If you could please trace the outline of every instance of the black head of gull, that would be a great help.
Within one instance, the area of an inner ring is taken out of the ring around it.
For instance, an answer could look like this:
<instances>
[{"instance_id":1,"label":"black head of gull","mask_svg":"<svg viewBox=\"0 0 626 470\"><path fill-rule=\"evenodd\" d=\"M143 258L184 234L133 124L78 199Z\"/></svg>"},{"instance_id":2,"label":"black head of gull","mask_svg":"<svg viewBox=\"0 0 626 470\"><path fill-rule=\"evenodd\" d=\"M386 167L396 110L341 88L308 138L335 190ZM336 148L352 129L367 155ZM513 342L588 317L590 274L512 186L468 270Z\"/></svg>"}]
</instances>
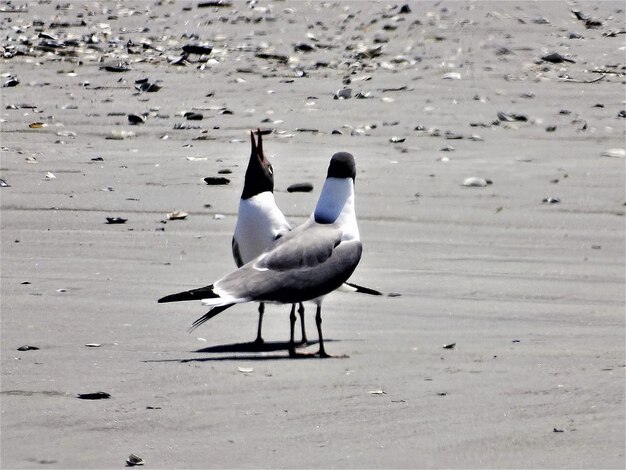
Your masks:
<instances>
[{"instance_id":1,"label":"black head of gull","mask_svg":"<svg viewBox=\"0 0 626 470\"><path fill-rule=\"evenodd\" d=\"M358 232L354 207L354 189L356 173L355 157L347 152L337 152L331 158L326 178L313 214L315 222L322 224L339 224L349 228L350 235L358 239Z\"/></svg>"},{"instance_id":2,"label":"black head of gull","mask_svg":"<svg viewBox=\"0 0 626 470\"><path fill-rule=\"evenodd\" d=\"M262 131L257 129L258 143L254 140L254 132L250 132L251 142L251 154L245 176L244 186L241 198L248 199L266 191L273 192L274 187L273 168L263 153L262 136Z\"/></svg>"},{"instance_id":3,"label":"black head of gull","mask_svg":"<svg viewBox=\"0 0 626 470\"><path fill-rule=\"evenodd\" d=\"M354 180L356 176L355 158L349 152L339 152L332 155L327 174L327 178L333 177L338 178L351 178Z\"/></svg>"}]
</instances>

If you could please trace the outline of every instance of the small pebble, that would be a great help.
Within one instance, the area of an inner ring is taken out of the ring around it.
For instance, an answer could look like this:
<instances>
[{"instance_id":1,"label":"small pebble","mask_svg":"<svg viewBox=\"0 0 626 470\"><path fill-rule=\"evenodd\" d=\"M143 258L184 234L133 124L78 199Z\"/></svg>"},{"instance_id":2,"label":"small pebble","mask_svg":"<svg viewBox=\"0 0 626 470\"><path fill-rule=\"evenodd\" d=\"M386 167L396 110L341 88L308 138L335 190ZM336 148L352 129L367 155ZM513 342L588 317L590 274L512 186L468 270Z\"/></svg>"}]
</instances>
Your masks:
<instances>
[{"instance_id":1,"label":"small pebble","mask_svg":"<svg viewBox=\"0 0 626 470\"><path fill-rule=\"evenodd\" d=\"M230 183L230 179L223 177L205 177L204 180L207 185L226 185Z\"/></svg>"},{"instance_id":2,"label":"small pebble","mask_svg":"<svg viewBox=\"0 0 626 470\"><path fill-rule=\"evenodd\" d=\"M296 192L311 192L314 188L312 184L307 182L303 183L296 183L291 185L287 188L287 192L291 193Z\"/></svg>"},{"instance_id":3,"label":"small pebble","mask_svg":"<svg viewBox=\"0 0 626 470\"><path fill-rule=\"evenodd\" d=\"M92 393L78 394L77 398L87 400L93 400L108 399L112 396L109 393L105 392L96 392Z\"/></svg>"}]
</instances>

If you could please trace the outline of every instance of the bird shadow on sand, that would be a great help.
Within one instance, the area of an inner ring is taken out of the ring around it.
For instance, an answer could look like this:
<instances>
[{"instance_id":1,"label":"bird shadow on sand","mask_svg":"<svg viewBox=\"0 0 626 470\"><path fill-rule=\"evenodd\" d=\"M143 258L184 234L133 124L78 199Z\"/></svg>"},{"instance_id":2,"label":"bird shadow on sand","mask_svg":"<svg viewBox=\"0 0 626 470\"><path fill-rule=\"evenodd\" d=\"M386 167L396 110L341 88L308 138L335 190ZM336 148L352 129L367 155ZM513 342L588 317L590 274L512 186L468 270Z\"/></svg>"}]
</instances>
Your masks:
<instances>
[{"instance_id":1,"label":"bird shadow on sand","mask_svg":"<svg viewBox=\"0 0 626 470\"><path fill-rule=\"evenodd\" d=\"M290 360L320 358L314 355L318 341L311 341L305 344L296 344L297 351L304 354L293 357L288 354L289 346L289 342L280 341L278 342L265 342L260 344L255 342L239 343L235 343L211 346L193 351L194 353L205 354L218 354L225 353L228 355L216 355L178 359L145 360L146 363L176 362L180 363L201 362L234 361L258 361L281 360L288 359ZM324 344L329 343L340 342L341 340L324 339ZM304 351L304 348L315 347L310 350Z\"/></svg>"}]
</instances>

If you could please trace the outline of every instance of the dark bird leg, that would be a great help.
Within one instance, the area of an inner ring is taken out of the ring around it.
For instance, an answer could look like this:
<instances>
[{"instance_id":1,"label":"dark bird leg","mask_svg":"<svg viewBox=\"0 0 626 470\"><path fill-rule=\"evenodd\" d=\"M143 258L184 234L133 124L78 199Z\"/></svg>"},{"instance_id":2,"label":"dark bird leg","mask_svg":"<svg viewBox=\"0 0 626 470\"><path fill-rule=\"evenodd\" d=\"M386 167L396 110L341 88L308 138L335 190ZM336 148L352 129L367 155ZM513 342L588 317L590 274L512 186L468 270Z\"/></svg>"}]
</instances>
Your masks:
<instances>
[{"instance_id":1,"label":"dark bird leg","mask_svg":"<svg viewBox=\"0 0 626 470\"><path fill-rule=\"evenodd\" d=\"M259 319L258 323L257 336L254 342L254 344L260 345L265 343L264 342L264 341L261 334L262 329L262 325L264 313L264 303L260 301L258 310L259 314Z\"/></svg>"},{"instance_id":2,"label":"dark bird leg","mask_svg":"<svg viewBox=\"0 0 626 470\"><path fill-rule=\"evenodd\" d=\"M321 305L318 304L316 314L316 324L318 332L319 340L319 350L317 354L320 358L348 358L348 355L342 355L336 356L330 355L325 351L323 339L322 330Z\"/></svg>"},{"instance_id":3,"label":"dark bird leg","mask_svg":"<svg viewBox=\"0 0 626 470\"><path fill-rule=\"evenodd\" d=\"M290 331L289 352L289 356L293 357L297 356L295 348L295 343L294 334L296 318L295 311L295 304L292 304L290 315Z\"/></svg>"},{"instance_id":4,"label":"dark bird leg","mask_svg":"<svg viewBox=\"0 0 626 470\"><path fill-rule=\"evenodd\" d=\"M319 349L318 354L320 358L326 358L331 357L326 352L324 347L322 331L321 305L317 305L316 316L316 324L318 333L319 341Z\"/></svg>"},{"instance_id":5,"label":"dark bird leg","mask_svg":"<svg viewBox=\"0 0 626 470\"><path fill-rule=\"evenodd\" d=\"M298 313L299 313L301 321L301 329L302 335L301 340L301 344L306 344L308 343L307 334L306 336L305 321L304 314L305 310L303 304L299 303Z\"/></svg>"}]
</instances>

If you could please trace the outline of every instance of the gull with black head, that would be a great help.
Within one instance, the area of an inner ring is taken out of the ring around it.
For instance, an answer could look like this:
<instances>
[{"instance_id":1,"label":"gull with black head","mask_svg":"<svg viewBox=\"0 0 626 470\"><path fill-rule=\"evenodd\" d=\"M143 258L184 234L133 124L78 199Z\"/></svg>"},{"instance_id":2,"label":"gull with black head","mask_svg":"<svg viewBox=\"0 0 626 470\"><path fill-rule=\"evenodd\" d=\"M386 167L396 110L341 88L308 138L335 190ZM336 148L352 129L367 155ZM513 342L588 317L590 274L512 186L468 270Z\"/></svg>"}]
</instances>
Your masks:
<instances>
[{"instance_id":1,"label":"gull with black head","mask_svg":"<svg viewBox=\"0 0 626 470\"><path fill-rule=\"evenodd\" d=\"M276 203L274 195L274 172L271 164L266 157L263 150L263 132L257 128L257 141L255 141L254 132L250 132L251 146L251 152L245 175L244 184L238 210L238 216L232 240L232 251L237 267L242 266L268 250L277 239L292 229L286 218ZM258 307L259 317L255 344L260 345L264 343L262 336L262 326L265 307L265 302L260 302ZM304 307L300 302L298 311L301 319L302 343L307 342L304 318ZM295 303L291 310L291 324L290 341L294 343Z\"/></svg>"}]
</instances>

